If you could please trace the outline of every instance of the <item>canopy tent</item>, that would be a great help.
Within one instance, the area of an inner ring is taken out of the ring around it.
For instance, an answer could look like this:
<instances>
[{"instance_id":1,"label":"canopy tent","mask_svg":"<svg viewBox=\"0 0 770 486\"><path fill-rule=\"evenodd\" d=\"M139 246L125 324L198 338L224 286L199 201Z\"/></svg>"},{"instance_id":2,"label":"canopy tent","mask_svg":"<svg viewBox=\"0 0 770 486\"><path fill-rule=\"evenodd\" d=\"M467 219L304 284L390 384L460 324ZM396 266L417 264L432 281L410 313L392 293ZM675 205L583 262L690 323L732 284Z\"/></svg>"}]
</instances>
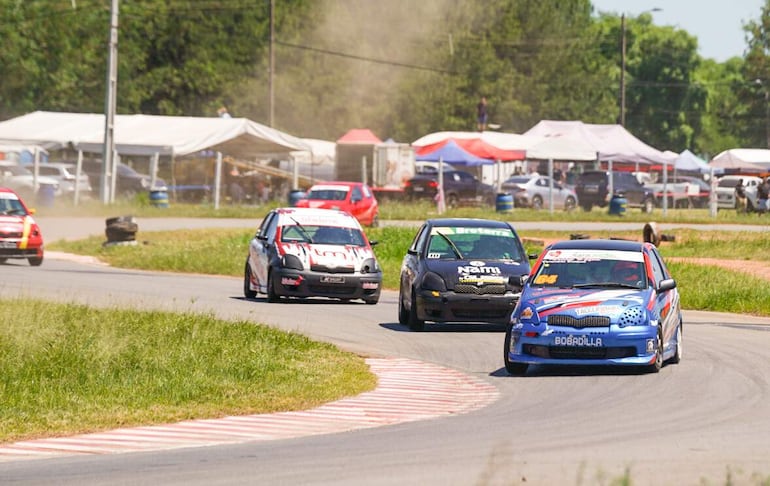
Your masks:
<instances>
[{"instance_id":1,"label":"canopy tent","mask_svg":"<svg viewBox=\"0 0 770 486\"><path fill-rule=\"evenodd\" d=\"M272 154L285 154L299 150L311 151L312 147L301 139L244 118L185 117L144 115L116 115L114 133L116 150L119 154L147 156L159 155L184 156L207 150L214 150L237 158L252 159L257 155ZM69 148L84 152L99 153L103 151L105 120L104 114L44 112L38 111L12 119L0 122L0 141L4 143L29 144L39 145L49 150Z\"/></svg>"},{"instance_id":2,"label":"canopy tent","mask_svg":"<svg viewBox=\"0 0 770 486\"><path fill-rule=\"evenodd\" d=\"M566 137L571 139L580 140L587 144L597 153L597 160L617 162L653 164L667 164L671 162L662 152L646 144L634 136L623 127L619 125L587 124L580 121L562 121L542 120L524 134L553 138Z\"/></svg>"},{"instance_id":3,"label":"canopy tent","mask_svg":"<svg viewBox=\"0 0 770 486\"><path fill-rule=\"evenodd\" d=\"M34 161L35 157L47 157L48 153L46 149L38 145L5 144L0 144L0 159L11 160L22 163L28 163Z\"/></svg>"},{"instance_id":4,"label":"canopy tent","mask_svg":"<svg viewBox=\"0 0 770 486\"><path fill-rule=\"evenodd\" d=\"M337 140L336 144L352 144L375 145L382 143L382 140L378 137L369 129L352 129Z\"/></svg>"},{"instance_id":5,"label":"canopy tent","mask_svg":"<svg viewBox=\"0 0 770 486\"><path fill-rule=\"evenodd\" d=\"M416 152L415 160L420 161L428 161L448 163L458 165L475 166L494 163L494 159L479 157L465 150L453 139L449 139L442 143L431 145L428 149Z\"/></svg>"},{"instance_id":6,"label":"canopy tent","mask_svg":"<svg viewBox=\"0 0 770 486\"><path fill-rule=\"evenodd\" d=\"M422 137L411 144L419 149L435 145L450 139L455 141L466 150L479 157L491 157L497 160L505 161L530 159L537 160L587 161L596 160L596 151L588 144L581 140L567 137L560 139L499 132L478 132L444 131L429 134Z\"/></svg>"},{"instance_id":7,"label":"canopy tent","mask_svg":"<svg viewBox=\"0 0 770 486\"><path fill-rule=\"evenodd\" d=\"M674 170L696 172L703 174L709 174L713 170L715 174L720 174L724 172L724 169L710 166L707 162L686 149L675 157L673 164Z\"/></svg>"},{"instance_id":8,"label":"canopy tent","mask_svg":"<svg viewBox=\"0 0 770 486\"><path fill-rule=\"evenodd\" d=\"M770 172L770 150L766 149L730 149L722 152L713 158L709 163L710 166L720 168L726 171L735 172L760 173L765 172Z\"/></svg>"}]
</instances>

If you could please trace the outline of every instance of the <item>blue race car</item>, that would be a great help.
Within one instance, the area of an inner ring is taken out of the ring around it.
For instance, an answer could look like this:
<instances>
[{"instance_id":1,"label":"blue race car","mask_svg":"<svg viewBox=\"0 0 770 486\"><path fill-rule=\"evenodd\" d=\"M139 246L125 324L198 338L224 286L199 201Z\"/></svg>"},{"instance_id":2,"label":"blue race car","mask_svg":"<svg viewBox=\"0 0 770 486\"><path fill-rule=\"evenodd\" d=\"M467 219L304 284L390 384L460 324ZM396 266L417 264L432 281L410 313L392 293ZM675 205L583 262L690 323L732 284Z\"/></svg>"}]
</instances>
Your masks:
<instances>
[{"instance_id":1,"label":"blue race car","mask_svg":"<svg viewBox=\"0 0 770 486\"><path fill-rule=\"evenodd\" d=\"M530 365L627 365L643 367L657 373L665 362L678 363L682 355L682 320L678 290L656 247L652 244L618 240L571 240L554 243L544 250L528 278L506 331L504 357L506 370L513 375L524 375Z\"/></svg>"}]
</instances>

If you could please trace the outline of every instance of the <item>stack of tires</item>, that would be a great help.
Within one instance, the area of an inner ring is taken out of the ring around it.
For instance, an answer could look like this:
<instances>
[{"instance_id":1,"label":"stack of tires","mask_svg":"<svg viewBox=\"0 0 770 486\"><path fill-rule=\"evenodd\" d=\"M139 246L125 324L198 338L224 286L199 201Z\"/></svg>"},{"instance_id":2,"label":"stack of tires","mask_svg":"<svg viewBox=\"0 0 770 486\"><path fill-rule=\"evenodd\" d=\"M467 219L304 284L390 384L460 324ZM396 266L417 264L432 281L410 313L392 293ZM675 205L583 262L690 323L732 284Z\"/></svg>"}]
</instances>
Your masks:
<instances>
[{"instance_id":1,"label":"stack of tires","mask_svg":"<svg viewBox=\"0 0 770 486\"><path fill-rule=\"evenodd\" d=\"M138 230L138 225L135 218L132 216L121 216L106 219L106 227L105 232L107 240L103 245L126 244L136 244L136 234Z\"/></svg>"}]
</instances>

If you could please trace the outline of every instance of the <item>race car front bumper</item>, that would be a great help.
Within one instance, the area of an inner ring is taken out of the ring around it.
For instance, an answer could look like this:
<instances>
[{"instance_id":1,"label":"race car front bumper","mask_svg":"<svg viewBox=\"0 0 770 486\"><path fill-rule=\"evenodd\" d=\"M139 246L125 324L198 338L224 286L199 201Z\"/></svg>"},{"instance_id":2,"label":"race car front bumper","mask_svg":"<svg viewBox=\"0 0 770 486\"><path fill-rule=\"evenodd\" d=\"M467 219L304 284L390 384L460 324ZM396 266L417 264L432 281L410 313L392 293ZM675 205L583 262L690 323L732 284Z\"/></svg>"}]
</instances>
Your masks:
<instances>
[{"instance_id":1,"label":"race car front bumper","mask_svg":"<svg viewBox=\"0 0 770 486\"><path fill-rule=\"evenodd\" d=\"M482 295L457 293L452 291L438 292L434 291L422 290L417 294L417 315L420 320L439 322L483 322L504 324L508 323L512 312L518 301L520 294L511 292L504 294L486 294Z\"/></svg>"},{"instance_id":2,"label":"race car front bumper","mask_svg":"<svg viewBox=\"0 0 770 486\"><path fill-rule=\"evenodd\" d=\"M275 290L278 295L290 297L323 297L350 300L348 299L378 300L381 292L382 273L363 274L359 273L326 273L310 271L301 271L292 269L280 268L274 270L275 274Z\"/></svg>"}]
</instances>

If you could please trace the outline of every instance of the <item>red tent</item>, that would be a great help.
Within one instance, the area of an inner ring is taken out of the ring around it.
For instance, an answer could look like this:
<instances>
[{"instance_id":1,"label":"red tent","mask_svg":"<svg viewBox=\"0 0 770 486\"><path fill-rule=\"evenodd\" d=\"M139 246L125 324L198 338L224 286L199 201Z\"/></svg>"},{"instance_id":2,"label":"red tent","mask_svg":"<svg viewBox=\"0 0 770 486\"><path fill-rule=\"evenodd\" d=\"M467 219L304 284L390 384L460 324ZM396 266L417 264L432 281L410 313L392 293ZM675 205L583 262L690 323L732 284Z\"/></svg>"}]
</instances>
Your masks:
<instances>
[{"instance_id":1,"label":"red tent","mask_svg":"<svg viewBox=\"0 0 770 486\"><path fill-rule=\"evenodd\" d=\"M352 129L335 142L339 144L353 144L376 145L383 142L369 129Z\"/></svg>"}]
</instances>

